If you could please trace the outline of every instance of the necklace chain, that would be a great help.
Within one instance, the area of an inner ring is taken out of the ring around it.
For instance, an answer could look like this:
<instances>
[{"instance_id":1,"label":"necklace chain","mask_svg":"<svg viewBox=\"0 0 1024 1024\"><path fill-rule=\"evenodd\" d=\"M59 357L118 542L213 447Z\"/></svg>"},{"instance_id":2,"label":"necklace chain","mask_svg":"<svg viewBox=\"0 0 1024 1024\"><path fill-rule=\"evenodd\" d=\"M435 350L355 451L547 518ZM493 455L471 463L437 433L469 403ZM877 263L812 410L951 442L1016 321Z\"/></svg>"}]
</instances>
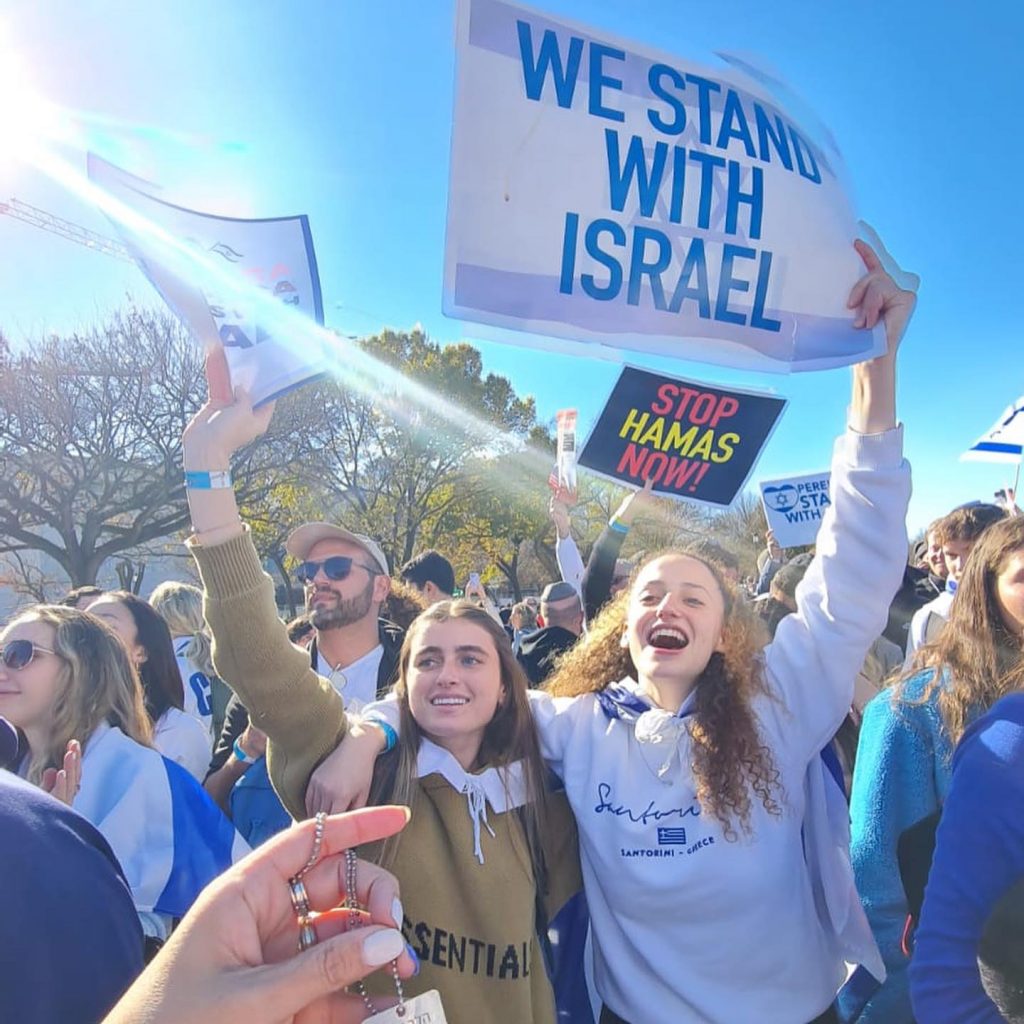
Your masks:
<instances>
[{"instance_id":1,"label":"necklace chain","mask_svg":"<svg viewBox=\"0 0 1024 1024\"><path fill-rule=\"evenodd\" d=\"M356 890L357 859L355 853L350 849L345 851L346 867L346 891L345 906L349 913L349 931L362 927ZM400 1018L405 1012L403 987L398 973L397 960L393 960L390 966L399 1002L396 1012ZM361 980L353 985L370 1013L375 1014L377 1010L370 998Z\"/></svg>"}]
</instances>

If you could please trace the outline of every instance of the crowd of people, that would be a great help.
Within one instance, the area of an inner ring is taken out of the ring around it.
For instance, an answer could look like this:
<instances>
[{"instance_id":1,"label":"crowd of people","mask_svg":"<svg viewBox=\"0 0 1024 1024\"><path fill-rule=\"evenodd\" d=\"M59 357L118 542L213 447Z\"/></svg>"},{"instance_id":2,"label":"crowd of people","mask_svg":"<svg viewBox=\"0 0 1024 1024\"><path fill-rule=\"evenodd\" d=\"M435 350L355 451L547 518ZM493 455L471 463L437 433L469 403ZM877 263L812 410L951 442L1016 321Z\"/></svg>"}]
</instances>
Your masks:
<instances>
[{"instance_id":1,"label":"crowd of people","mask_svg":"<svg viewBox=\"0 0 1024 1024\"><path fill-rule=\"evenodd\" d=\"M304 615L286 624L230 485L231 457L266 431L273 411L231 388L222 352L208 358L209 400L185 430L183 449L198 587L165 582L149 597L79 587L59 605L34 606L4 625L0 669L0 857L4 864L0 1015L23 1022L167 1022L394 1019L505 1024L699 1022L788 1024L1024 1021L1024 830L1018 810L1024 757L1024 520L1011 500L953 508L910 550L905 523L911 481L895 407L896 354L915 304L859 241L866 273L849 298L857 327L885 327L887 353L855 367L846 430L834 445L830 505L812 551L783 551L771 535L756 567L707 540L626 561L621 555L635 521L652 510L650 486L627 496L584 560L573 538L571 494L559 488L550 503L560 575L535 599L499 610L474 576L462 597L445 553L426 550L396 571L375 539L326 521L298 525L286 543L305 593Z\"/></svg>"}]
</instances>

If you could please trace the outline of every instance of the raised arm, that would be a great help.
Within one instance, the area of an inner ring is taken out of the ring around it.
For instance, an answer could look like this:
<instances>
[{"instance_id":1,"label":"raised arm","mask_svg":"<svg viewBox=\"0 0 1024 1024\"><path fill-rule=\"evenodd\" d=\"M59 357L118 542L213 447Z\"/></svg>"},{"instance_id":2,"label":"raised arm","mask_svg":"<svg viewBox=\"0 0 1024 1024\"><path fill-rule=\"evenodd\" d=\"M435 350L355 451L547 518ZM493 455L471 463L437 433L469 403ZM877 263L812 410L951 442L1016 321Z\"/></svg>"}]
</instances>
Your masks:
<instances>
[{"instance_id":1,"label":"raised arm","mask_svg":"<svg viewBox=\"0 0 1024 1024\"><path fill-rule=\"evenodd\" d=\"M868 329L884 323L887 341L886 354L853 367L847 433L836 442L832 466L831 501L818 535L816 555L796 593L797 613L784 619L765 655L769 681L800 728L788 730L793 752L810 759L829 741L851 705L856 674L869 647L886 626L888 606L902 579L907 549L905 518L910 492L910 471L902 456L902 430L897 426L895 404L895 371L897 350L916 302L914 293L900 289L870 247L860 240L855 244L868 272L852 290L849 302L856 326Z\"/></svg>"},{"instance_id":2,"label":"raised arm","mask_svg":"<svg viewBox=\"0 0 1024 1024\"><path fill-rule=\"evenodd\" d=\"M554 524L556 532L555 554L561 577L564 581L569 583L580 593L585 568L577 546L572 536L570 510L573 499L573 495L563 487L551 497L549 504L549 514Z\"/></svg>"},{"instance_id":3,"label":"raised arm","mask_svg":"<svg viewBox=\"0 0 1024 1024\"><path fill-rule=\"evenodd\" d=\"M594 545L582 581L582 593L587 623L593 622L612 595L615 567L627 535L637 517L643 515L652 506L653 479L648 479L643 487L632 492L624 498Z\"/></svg>"},{"instance_id":4,"label":"raised arm","mask_svg":"<svg viewBox=\"0 0 1024 1024\"><path fill-rule=\"evenodd\" d=\"M194 532L189 544L196 560L204 588L204 612L213 636L213 658L219 676L237 693L255 725L269 736L268 764L273 782L288 811L298 818L304 815L304 794L311 771L336 744L346 728L341 698L310 667L308 655L292 645L274 603L274 588L241 521L233 489L219 473L227 473L233 453L262 434L270 423L272 407L254 411L245 393L231 394L223 351L210 354L207 364L210 398L185 430L183 445L188 497Z\"/></svg>"}]
</instances>

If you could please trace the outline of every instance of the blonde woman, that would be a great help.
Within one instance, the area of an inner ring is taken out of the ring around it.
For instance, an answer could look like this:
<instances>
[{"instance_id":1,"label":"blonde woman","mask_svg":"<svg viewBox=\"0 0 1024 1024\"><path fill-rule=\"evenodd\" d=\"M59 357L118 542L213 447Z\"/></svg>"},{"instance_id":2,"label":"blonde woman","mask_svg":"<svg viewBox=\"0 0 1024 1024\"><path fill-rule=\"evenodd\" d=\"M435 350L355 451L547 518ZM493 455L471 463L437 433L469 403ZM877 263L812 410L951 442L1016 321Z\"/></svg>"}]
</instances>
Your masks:
<instances>
[{"instance_id":1,"label":"blonde woman","mask_svg":"<svg viewBox=\"0 0 1024 1024\"><path fill-rule=\"evenodd\" d=\"M21 740L19 775L41 785L47 772L62 766L71 741L81 742L81 788L68 794L71 805L104 835L122 866L146 935L160 941L167 937L173 919L183 914L205 884L247 849L240 843L233 847L234 832L191 777L151 747L151 727L138 677L120 638L93 615L62 606L38 606L10 622L0 635L0 715L18 728ZM190 827L175 831L175 815Z\"/></svg>"},{"instance_id":2,"label":"blonde woman","mask_svg":"<svg viewBox=\"0 0 1024 1024\"><path fill-rule=\"evenodd\" d=\"M211 746L216 738L216 722L218 709L221 722L229 694L226 686L217 679L212 660L211 640L203 614L202 593L197 587L180 582L166 581L155 588L150 596L149 603L167 624L171 634L174 652L182 680L184 695L183 710L199 720L209 735Z\"/></svg>"}]
</instances>

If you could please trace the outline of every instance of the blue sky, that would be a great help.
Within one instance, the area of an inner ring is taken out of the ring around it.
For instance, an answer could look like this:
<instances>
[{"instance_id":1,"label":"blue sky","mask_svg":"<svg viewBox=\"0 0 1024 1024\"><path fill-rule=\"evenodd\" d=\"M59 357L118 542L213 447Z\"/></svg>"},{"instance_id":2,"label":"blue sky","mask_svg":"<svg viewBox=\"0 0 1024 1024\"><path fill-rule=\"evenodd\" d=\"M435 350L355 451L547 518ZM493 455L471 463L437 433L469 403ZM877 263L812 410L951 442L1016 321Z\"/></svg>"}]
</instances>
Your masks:
<instances>
[{"instance_id":1,"label":"blue sky","mask_svg":"<svg viewBox=\"0 0 1024 1024\"><path fill-rule=\"evenodd\" d=\"M357 335L420 322L436 340L470 339L483 350L486 369L510 376L520 393L533 394L544 419L564 405L579 406L583 428L596 416L617 374L615 364L481 341L472 325L448 320L440 313L454 63L453 0L311 0L290 5L264 0L138 4L122 0L7 0L0 12L0 50L15 49L41 95L87 116L90 142L102 156L162 184L175 202L234 216L308 213L317 250L328 324ZM694 4L679 0L545 0L536 5L615 35L699 60L720 49L747 51L777 68L831 129L845 155L862 215L874 224L899 262L922 276L920 305L901 359L900 406L916 483L909 524L914 530L961 501L988 496L1010 476L1004 467L958 462L958 456L1024 388L1024 362L1019 356L1022 219L1019 180L1024 151L1019 122L1018 41L1024 37L1024 5L1006 3L984 16L964 18L962 5L924 0L825 4L803 0ZM87 326L130 294L148 303L156 298L137 270L0 216L0 328L13 339ZM680 376L773 389L791 402L754 476L768 477L824 468L848 398L848 370L789 376L739 373L693 363L648 362ZM0 198L12 196L109 235L106 218L20 162L0 141Z\"/></svg>"}]
</instances>

